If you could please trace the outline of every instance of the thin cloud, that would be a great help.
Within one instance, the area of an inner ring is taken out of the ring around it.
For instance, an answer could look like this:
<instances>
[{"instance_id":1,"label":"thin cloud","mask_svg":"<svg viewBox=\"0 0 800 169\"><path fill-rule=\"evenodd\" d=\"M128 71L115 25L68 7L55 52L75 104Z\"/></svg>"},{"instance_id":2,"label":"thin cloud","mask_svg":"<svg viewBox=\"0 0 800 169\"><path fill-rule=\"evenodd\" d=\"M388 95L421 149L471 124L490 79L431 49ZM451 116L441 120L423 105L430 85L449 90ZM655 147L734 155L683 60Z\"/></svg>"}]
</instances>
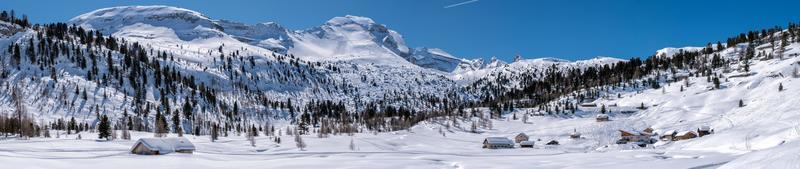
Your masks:
<instances>
[{"instance_id":1,"label":"thin cloud","mask_svg":"<svg viewBox=\"0 0 800 169\"><path fill-rule=\"evenodd\" d=\"M446 10L446 8L450 8L459 6L468 4L473 3L478 1L480 0L470 0L468 1L467 1L459 3L449 5L444 7Z\"/></svg>"}]
</instances>

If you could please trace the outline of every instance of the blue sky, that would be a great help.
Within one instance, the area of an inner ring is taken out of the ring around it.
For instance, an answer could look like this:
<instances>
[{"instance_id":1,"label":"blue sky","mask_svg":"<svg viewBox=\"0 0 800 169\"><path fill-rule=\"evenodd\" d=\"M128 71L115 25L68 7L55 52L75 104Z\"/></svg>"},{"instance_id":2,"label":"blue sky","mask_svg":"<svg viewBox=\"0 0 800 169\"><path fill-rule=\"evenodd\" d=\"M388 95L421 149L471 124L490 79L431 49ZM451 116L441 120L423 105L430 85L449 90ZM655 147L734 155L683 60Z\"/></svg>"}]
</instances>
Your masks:
<instances>
[{"instance_id":1,"label":"blue sky","mask_svg":"<svg viewBox=\"0 0 800 169\"><path fill-rule=\"evenodd\" d=\"M789 21L800 21L800 1L761 0L757 1L677 0L665 1L643 0L426 0L238 0L212 1L95 1L76 0L72 1L4 1L0 8L26 14L36 23L66 21L73 17L99 8L124 5L172 5L198 11L214 19L224 19L252 23L274 21L292 29L303 29L319 25L333 17L350 14L369 17L401 33L410 46L441 48L456 56L467 58L489 58L493 56L509 61L518 54L526 58L553 57L575 60L603 56L626 58L651 55L655 50L665 47L702 46L709 42L723 41L728 37L745 31L786 25ZM472 2L448 8L444 7L468 1Z\"/></svg>"}]
</instances>

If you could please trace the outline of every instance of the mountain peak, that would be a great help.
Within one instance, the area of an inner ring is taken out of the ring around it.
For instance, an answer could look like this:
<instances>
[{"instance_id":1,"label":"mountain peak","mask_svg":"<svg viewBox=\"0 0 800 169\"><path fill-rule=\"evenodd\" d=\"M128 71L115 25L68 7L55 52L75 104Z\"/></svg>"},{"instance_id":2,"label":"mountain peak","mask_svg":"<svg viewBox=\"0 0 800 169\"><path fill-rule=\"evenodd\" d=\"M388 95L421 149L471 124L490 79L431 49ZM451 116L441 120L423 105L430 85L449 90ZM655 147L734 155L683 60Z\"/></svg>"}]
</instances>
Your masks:
<instances>
[{"instance_id":1,"label":"mountain peak","mask_svg":"<svg viewBox=\"0 0 800 169\"><path fill-rule=\"evenodd\" d=\"M372 19L367 17L350 15L345 15L347 16L339 17L335 17L331 19L326 22L327 25L338 26L352 24L356 24L365 27L376 23Z\"/></svg>"},{"instance_id":2,"label":"mountain peak","mask_svg":"<svg viewBox=\"0 0 800 169\"><path fill-rule=\"evenodd\" d=\"M154 6L124 6L104 8L80 15L70 20L69 22L87 28L99 31L107 35L111 35L129 26L137 25L142 26L163 27L172 29L180 39L188 41L206 35L217 35L223 29L215 21L198 12L182 8L167 6L158 5Z\"/></svg>"},{"instance_id":3,"label":"mountain peak","mask_svg":"<svg viewBox=\"0 0 800 169\"><path fill-rule=\"evenodd\" d=\"M179 17L182 16L189 16L198 18L203 19L209 19L208 17L198 12L183 8L175 7L171 6L157 5L150 6L119 6L115 7L103 8L87 13L75 17L70 21L78 21L96 18L126 17L147 15L152 16L160 16L171 15Z\"/></svg>"}]
</instances>

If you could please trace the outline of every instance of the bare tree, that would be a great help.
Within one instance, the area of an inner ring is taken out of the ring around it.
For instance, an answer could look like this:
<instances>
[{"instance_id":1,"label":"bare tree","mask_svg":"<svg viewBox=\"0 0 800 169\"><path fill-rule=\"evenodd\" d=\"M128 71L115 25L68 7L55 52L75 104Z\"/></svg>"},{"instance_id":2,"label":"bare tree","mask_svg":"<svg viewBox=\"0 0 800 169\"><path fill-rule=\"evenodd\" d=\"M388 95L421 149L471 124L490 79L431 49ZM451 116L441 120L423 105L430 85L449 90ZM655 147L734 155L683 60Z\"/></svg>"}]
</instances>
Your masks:
<instances>
[{"instance_id":1,"label":"bare tree","mask_svg":"<svg viewBox=\"0 0 800 169\"><path fill-rule=\"evenodd\" d=\"M303 138L299 135L295 129L294 137L295 135L295 140L297 148L298 148L302 151L306 151L303 149L305 149L307 145L306 144L302 139Z\"/></svg>"},{"instance_id":2,"label":"bare tree","mask_svg":"<svg viewBox=\"0 0 800 169\"><path fill-rule=\"evenodd\" d=\"M12 104L14 105L15 109L14 113L18 121L17 126L18 124L18 133L21 138L26 139L34 135L34 122L28 117L25 104L23 99L24 94L20 86L26 86L23 84L18 85L14 85L12 88L12 95L11 93Z\"/></svg>"},{"instance_id":3,"label":"bare tree","mask_svg":"<svg viewBox=\"0 0 800 169\"><path fill-rule=\"evenodd\" d=\"M354 139L352 136L351 139L350 143L349 148L351 151L355 151L356 149L355 142L354 144Z\"/></svg>"}]
</instances>

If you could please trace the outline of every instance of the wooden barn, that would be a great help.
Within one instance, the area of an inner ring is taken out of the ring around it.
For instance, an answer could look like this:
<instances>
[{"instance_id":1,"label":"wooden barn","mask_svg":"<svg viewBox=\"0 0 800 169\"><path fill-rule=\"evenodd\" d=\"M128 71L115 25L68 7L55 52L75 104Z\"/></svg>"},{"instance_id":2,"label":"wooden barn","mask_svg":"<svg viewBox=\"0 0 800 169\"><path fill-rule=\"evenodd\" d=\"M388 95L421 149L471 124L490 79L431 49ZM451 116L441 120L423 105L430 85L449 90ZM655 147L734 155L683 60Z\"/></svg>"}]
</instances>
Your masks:
<instances>
[{"instance_id":1,"label":"wooden barn","mask_svg":"<svg viewBox=\"0 0 800 169\"><path fill-rule=\"evenodd\" d=\"M652 138L652 133L648 132L640 132L624 130L619 130L621 139L616 142L619 144L626 144L630 142L637 142L646 144L650 144L654 143L653 139Z\"/></svg>"},{"instance_id":2,"label":"wooden barn","mask_svg":"<svg viewBox=\"0 0 800 169\"><path fill-rule=\"evenodd\" d=\"M514 148L514 142L511 140L505 137L486 137L483 143L483 148L490 149L509 148Z\"/></svg>"},{"instance_id":3,"label":"wooden barn","mask_svg":"<svg viewBox=\"0 0 800 169\"><path fill-rule=\"evenodd\" d=\"M660 140L667 141L671 141L675 140L675 135L676 137L677 133L675 130L671 130L667 131L661 134L660 139Z\"/></svg>"},{"instance_id":4,"label":"wooden barn","mask_svg":"<svg viewBox=\"0 0 800 169\"><path fill-rule=\"evenodd\" d=\"M674 139L675 140L686 140L694 138L695 138L699 135L694 131L685 131L683 132L677 133Z\"/></svg>"},{"instance_id":5,"label":"wooden barn","mask_svg":"<svg viewBox=\"0 0 800 169\"><path fill-rule=\"evenodd\" d=\"M644 133L649 133L651 135L655 134L654 133L654 129L650 127L647 128L642 131Z\"/></svg>"},{"instance_id":6,"label":"wooden barn","mask_svg":"<svg viewBox=\"0 0 800 169\"><path fill-rule=\"evenodd\" d=\"M699 137L704 137L702 136L708 135L713 133L713 131L710 126L702 126L697 129L697 133Z\"/></svg>"},{"instance_id":7,"label":"wooden barn","mask_svg":"<svg viewBox=\"0 0 800 169\"><path fill-rule=\"evenodd\" d=\"M131 149L131 154L148 155L158 155L167 154L175 152L180 153L194 153L195 147L188 139L181 137L177 138L142 138L136 141Z\"/></svg>"},{"instance_id":8,"label":"wooden barn","mask_svg":"<svg viewBox=\"0 0 800 169\"><path fill-rule=\"evenodd\" d=\"M515 140L513 140L517 143L520 143L524 141L528 141L529 140L529 136L524 133L519 133L519 134L515 136Z\"/></svg>"}]
</instances>

